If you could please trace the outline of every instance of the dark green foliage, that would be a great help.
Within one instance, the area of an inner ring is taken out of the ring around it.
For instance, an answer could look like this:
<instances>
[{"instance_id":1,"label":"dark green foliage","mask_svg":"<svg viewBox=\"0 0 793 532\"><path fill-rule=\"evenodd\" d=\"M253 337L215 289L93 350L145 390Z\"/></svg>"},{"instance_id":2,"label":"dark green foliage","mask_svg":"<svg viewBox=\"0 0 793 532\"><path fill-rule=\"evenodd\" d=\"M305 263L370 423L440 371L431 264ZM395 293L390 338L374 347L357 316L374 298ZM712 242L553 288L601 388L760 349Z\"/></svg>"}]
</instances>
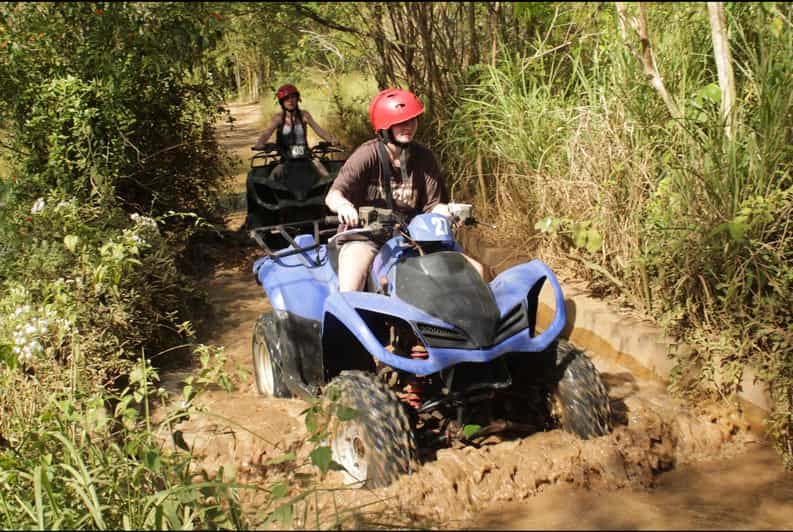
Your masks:
<instances>
[{"instance_id":1,"label":"dark green foliage","mask_svg":"<svg viewBox=\"0 0 793 532\"><path fill-rule=\"evenodd\" d=\"M212 216L215 194L222 183L224 161L212 135L211 125L218 116L220 93L213 83L209 53L221 29L208 6L147 3L20 3L0 7L1 46L8 52L0 60L0 121L3 125L9 176L2 177L6 203L0 223L4 252L0 257L0 306L10 313L21 306L35 304L31 315L47 310L83 333L82 350L109 370L119 359L138 355L140 349L161 350L183 340L190 308L198 301L189 280L176 269L176 256L192 230L196 216ZM52 345L43 345L50 355L66 359L70 350L62 337ZM3 328L8 335L25 324L7 322ZM42 342L53 342L51 329ZM129 214L150 216L132 221ZM175 214L191 210L189 217Z\"/></svg>"},{"instance_id":2,"label":"dark green foliage","mask_svg":"<svg viewBox=\"0 0 793 532\"><path fill-rule=\"evenodd\" d=\"M83 3L27 4L6 4L0 11L0 19L7 54L0 64L1 120L15 149L14 168L26 177L17 183L17 192L31 198L55 188L84 200L91 198L113 203L119 197L126 209L161 214L171 210L193 210L205 215L211 208L211 193L216 186L220 161L209 125L218 114L219 88L214 85L207 53L219 34L219 24L205 5L189 6L151 3Z\"/></svg>"},{"instance_id":3,"label":"dark green foliage","mask_svg":"<svg viewBox=\"0 0 793 532\"><path fill-rule=\"evenodd\" d=\"M5 468L34 475L27 480L44 487L46 478L35 474L59 471L61 457L40 466L26 460L54 454L47 450L60 436L75 437L75 415L53 407L68 402L76 412L85 412L112 385L129 381L133 360L167 351L178 355L196 339L190 321L193 309L200 309L202 297L177 266L178 255L201 218L212 214L225 163L212 135L211 123L219 117L220 92L212 81L210 54L219 26L206 5L139 3L11 3L0 6L0 136L3 164L0 170L0 342L3 362L0 367L5 392L0 402L0 433L15 445L14 461ZM111 441L99 427L100 444L85 451L119 459L117 473L141 460L152 470L162 464L153 441L138 441L128 432ZM52 508L62 505L61 527L103 527L92 512L67 510L77 501L67 489ZM106 503L122 514L124 501L112 499L138 496L119 486L101 486L108 489ZM140 490L164 489L174 476L140 484ZM158 528L168 524L159 517L145 526ZM141 445L125 462L129 444ZM12 485L3 485L2 497L11 496ZM168 509L164 498L151 508ZM22 523L7 513L7 525ZM116 520L113 528L135 526ZM91 457L92 467L101 467L98 457ZM39 450L29 445L47 440ZM59 526L56 515L48 526ZM67 455L64 463L75 465Z\"/></svg>"}]
</instances>

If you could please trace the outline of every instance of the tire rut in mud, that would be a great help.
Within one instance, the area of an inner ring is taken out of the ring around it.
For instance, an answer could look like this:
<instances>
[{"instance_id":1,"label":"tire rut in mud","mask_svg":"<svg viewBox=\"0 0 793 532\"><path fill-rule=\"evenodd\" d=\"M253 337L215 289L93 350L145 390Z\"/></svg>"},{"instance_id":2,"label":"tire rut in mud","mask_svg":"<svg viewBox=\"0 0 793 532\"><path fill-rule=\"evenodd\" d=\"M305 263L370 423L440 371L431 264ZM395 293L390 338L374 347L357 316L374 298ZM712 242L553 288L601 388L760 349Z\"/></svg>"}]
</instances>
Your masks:
<instances>
[{"instance_id":1,"label":"tire rut in mud","mask_svg":"<svg viewBox=\"0 0 793 532\"><path fill-rule=\"evenodd\" d=\"M619 425L609 435L585 440L562 430L540 432L522 439L489 443L479 447L448 448L438 451L436 459L423 463L416 473L401 477L387 488L357 493L341 492L336 495L337 504L360 505L373 504L360 518L365 526L367 517L380 521L389 515L396 523L405 509L428 522L453 523L460 519L471 519L483 508L497 502L518 502L537 495L550 486L560 484L600 491L628 488L652 488L659 473L701 457L698 453L718 454L730 447L739 427L727 417L717 412L688 413L683 407L670 403L662 405L663 416L657 412L657 398L638 398L628 400L631 412L628 423Z\"/></svg>"}]
</instances>

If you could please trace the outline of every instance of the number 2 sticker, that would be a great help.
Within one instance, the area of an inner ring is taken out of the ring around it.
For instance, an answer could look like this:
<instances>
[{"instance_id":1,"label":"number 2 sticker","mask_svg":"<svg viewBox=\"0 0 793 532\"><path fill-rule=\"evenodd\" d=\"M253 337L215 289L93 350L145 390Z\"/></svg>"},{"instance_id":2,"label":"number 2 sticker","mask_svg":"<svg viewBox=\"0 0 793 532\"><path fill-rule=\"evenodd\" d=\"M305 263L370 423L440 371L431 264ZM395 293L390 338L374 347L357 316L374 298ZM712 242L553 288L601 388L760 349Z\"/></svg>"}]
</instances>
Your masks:
<instances>
[{"instance_id":1,"label":"number 2 sticker","mask_svg":"<svg viewBox=\"0 0 793 532\"><path fill-rule=\"evenodd\" d=\"M442 217L438 217L436 218L432 218L432 222L435 227L435 236L443 236L448 234L448 224L446 219Z\"/></svg>"}]
</instances>

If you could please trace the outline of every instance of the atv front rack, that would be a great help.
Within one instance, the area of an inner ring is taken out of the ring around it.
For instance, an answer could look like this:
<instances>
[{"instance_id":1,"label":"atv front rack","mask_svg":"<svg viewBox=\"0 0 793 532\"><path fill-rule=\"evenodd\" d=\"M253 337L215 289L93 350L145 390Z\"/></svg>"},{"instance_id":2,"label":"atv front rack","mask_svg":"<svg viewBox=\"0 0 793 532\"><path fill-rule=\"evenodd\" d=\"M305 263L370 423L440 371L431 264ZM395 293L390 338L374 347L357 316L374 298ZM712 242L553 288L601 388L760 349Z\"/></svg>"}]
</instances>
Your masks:
<instances>
[{"instance_id":1,"label":"atv front rack","mask_svg":"<svg viewBox=\"0 0 793 532\"><path fill-rule=\"evenodd\" d=\"M250 148L254 153L251 159L250 167L253 168L264 166L272 161L285 158L278 144L274 143L267 143L260 149ZM341 146L328 142L321 142L309 148L304 158L309 159L313 157L322 160L326 160L330 158L332 154L341 153L345 153L346 150ZM261 161L261 165L256 163Z\"/></svg>"},{"instance_id":2,"label":"atv front rack","mask_svg":"<svg viewBox=\"0 0 793 532\"><path fill-rule=\"evenodd\" d=\"M317 255L315 262L318 266L320 262L319 250L320 244L320 235L335 232L336 228L320 230L320 225L339 224L338 216L328 216L323 218L299 221L258 227L249 231L249 236L256 241L259 246L264 250L266 256L275 259L306 252L316 249ZM307 246L302 246L297 243L292 235L286 229L290 227L302 228L310 224L313 226L314 243ZM278 233L282 236L291 247L276 251L271 249L266 242L262 235L272 231L276 229Z\"/></svg>"}]
</instances>

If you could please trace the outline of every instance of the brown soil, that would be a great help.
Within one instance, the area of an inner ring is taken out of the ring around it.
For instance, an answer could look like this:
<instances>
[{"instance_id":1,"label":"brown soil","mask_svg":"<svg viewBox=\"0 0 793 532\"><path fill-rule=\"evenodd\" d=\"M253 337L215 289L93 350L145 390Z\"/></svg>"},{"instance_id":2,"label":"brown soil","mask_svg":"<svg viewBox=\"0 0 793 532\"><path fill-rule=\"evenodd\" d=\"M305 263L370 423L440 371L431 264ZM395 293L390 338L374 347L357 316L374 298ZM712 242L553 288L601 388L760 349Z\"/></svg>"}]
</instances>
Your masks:
<instances>
[{"instance_id":1,"label":"brown soil","mask_svg":"<svg viewBox=\"0 0 793 532\"><path fill-rule=\"evenodd\" d=\"M345 527L534 528L772 528L789 526L793 514L788 502L793 494L793 476L783 472L779 461L735 413L721 407L683 405L670 397L660 382L639 378L624 367L596 353L589 353L607 384L617 427L610 436L584 441L558 430L539 433L520 440L500 441L495 438L481 446L441 450L434 460L424 463L418 472L380 490L342 490L339 473L331 472L317 485L325 490L307 499L307 520L296 514L295 527L328 528L340 520ZM309 405L297 399L264 399L258 395L252 378L251 341L254 320L270 307L250 268L259 251L235 238L226 238L207 244L216 248L206 256L219 258L205 284L213 307L207 342L224 348L232 364L246 373L235 378L233 392L212 390L199 399L204 411L178 426L187 442L194 447L197 468L213 476L219 468L254 487L266 488L278 480L288 480L293 495L301 491L300 474L314 471L307 465L297 472L281 465L267 465L267 461L290 450L303 460L313 447L304 442L305 430L301 412ZM235 121L232 129L226 124L218 127L219 139L245 161L262 123L258 105L230 105ZM244 219L244 199L225 218L229 234L238 234ZM245 508L265 510L263 493L254 489L242 493ZM232 191L243 196L246 165L242 163ZM184 373L172 372L165 376L166 386L173 389ZM767 489L775 495L761 504L757 502Z\"/></svg>"}]
</instances>

